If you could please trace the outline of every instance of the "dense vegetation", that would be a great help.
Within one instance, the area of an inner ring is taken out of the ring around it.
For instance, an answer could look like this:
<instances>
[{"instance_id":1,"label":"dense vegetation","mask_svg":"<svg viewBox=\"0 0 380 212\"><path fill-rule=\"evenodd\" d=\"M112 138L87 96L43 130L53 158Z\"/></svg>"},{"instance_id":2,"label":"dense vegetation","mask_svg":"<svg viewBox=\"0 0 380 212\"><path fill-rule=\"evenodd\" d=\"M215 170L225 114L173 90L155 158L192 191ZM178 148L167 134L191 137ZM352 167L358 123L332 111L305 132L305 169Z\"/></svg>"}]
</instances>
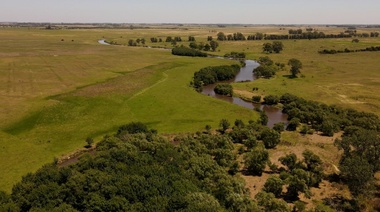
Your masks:
<instances>
[{"instance_id":1,"label":"dense vegetation","mask_svg":"<svg viewBox=\"0 0 380 212\"><path fill-rule=\"evenodd\" d=\"M223 83L216 85L216 87L214 88L214 92L217 94L231 96L233 95L233 89L231 85L227 83Z\"/></svg>"},{"instance_id":2,"label":"dense vegetation","mask_svg":"<svg viewBox=\"0 0 380 212\"><path fill-rule=\"evenodd\" d=\"M260 65L260 66L254 69L253 72L259 79L261 77L266 78L270 78L274 76L275 76L276 72L285 68L285 64L279 63L275 63L267 56L263 57L259 57L258 62Z\"/></svg>"},{"instance_id":3,"label":"dense vegetation","mask_svg":"<svg viewBox=\"0 0 380 212\"><path fill-rule=\"evenodd\" d=\"M319 51L317 51L321 54L331 54L344 53L361 52L370 51L368 52L376 51L380 51L380 46L371 46L373 47L369 47L362 49L351 50L347 48L343 50L336 50L332 49L330 50L326 49Z\"/></svg>"},{"instance_id":4,"label":"dense vegetation","mask_svg":"<svg viewBox=\"0 0 380 212\"><path fill-rule=\"evenodd\" d=\"M243 52L232 52L225 54L224 57L238 59L244 59L246 58L246 54Z\"/></svg>"},{"instance_id":5,"label":"dense vegetation","mask_svg":"<svg viewBox=\"0 0 380 212\"><path fill-rule=\"evenodd\" d=\"M174 55L183 56L200 57L207 57L207 54L200 51L183 46L179 46L181 47L176 47L172 49L172 54Z\"/></svg>"},{"instance_id":6,"label":"dense vegetation","mask_svg":"<svg viewBox=\"0 0 380 212\"><path fill-rule=\"evenodd\" d=\"M203 85L207 85L215 83L221 81L229 80L235 77L239 71L241 66L237 65L232 65L230 66L219 66L209 67L203 68L198 71L194 73L193 82L193 86L198 90L202 90Z\"/></svg>"},{"instance_id":7,"label":"dense vegetation","mask_svg":"<svg viewBox=\"0 0 380 212\"><path fill-rule=\"evenodd\" d=\"M145 126L132 122L133 127L128 126L121 128L115 136L107 136L96 146L96 152L92 155L85 155L74 165L60 168L55 164L46 165L35 173L24 176L21 182L14 186L10 198L4 193L0 199L0 207L5 210L20 210L24 211L33 210L78 211L198 211L202 210L215 211L226 209L230 211L253 211L257 206L249 197L243 180L231 173L236 157L232 152L234 147L232 141L226 136L213 136L204 134L198 137L184 136L175 139L181 144L176 146L171 144L163 138L153 133L138 133L146 130ZM144 126L140 131L139 126Z\"/></svg>"}]
</instances>

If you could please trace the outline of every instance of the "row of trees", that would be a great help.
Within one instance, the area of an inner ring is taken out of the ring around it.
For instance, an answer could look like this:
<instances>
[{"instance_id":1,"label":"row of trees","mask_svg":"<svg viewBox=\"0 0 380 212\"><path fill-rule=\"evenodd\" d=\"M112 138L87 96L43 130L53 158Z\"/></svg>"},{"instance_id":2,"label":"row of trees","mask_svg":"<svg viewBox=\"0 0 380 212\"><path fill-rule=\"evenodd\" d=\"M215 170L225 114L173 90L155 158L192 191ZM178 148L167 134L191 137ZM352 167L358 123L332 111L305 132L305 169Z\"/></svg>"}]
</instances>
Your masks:
<instances>
[{"instance_id":1,"label":"row of trees","mask_svg":"<svg viewBox=\"0 0 380 212\"><path fill-rule=\"evenodd\" d=\"M336 38L341 38L364 37L378 37L379 33L378 32L368 33L356 34L346 33L342 32L337 34L325 34L324 32L312 31L302 32L302 30L295 30L291 32L293 33L285 34L268 34L258 33L251 35L245 36L241 33L237 33L226 35L222 32L217 33L217 40L222 41L226 41L249 40L287 40L294 39L292 40L303 39L313 39Z\"/></svg>"},{"instance_id":2,"label":"row of trees","mask_svg":"<svg viewBox=\"0 0 380 212\"><path fill-rule=\"evenodd\" d=\"M219 47L219 43L215 41L211 40L210 42L205 44L202 42L198 43L194 42L191 42L189 45L190 48L195 49L206 51L210 51L210 50L214 52Z\"/></svg>"},{"instance_id":3,"label":"row of trees","mask_svg":"<svg viewBox=\"0 0 380 212\"><path fill-rule=\"evenodd\" d=\"M184 46L180 46L172 49L172 54L174 55L183 56L200 57L207 57L207 54L203 52L193 49Z\"/></svg>"},{"instance_id":4,"label":"row of trees","mask_svg":"<svg viewBox=\"0 0 380 212\"><path fill-rule=\"evenodd\" d=\"M224 56L224 57L236 59L245 59L246 57L246 56L245 52L229 52L231 53L226 53Z\"/></svg>"},{"instance_id":5,"label":"row of trees","mask_svg":"<svg viewBox=\"0 0 380 212\"><path fill-rule=\"evenodd\" d=\"M217 35L217 40L222 41L242 41L246 40L246 38L243 34L239 32L227 35L226 36L223 32L219 32Z\"/></svg>"},{"instance_id":6,"label":"row of trees","mask_svg":"<svg viewBox=\"0 0 380 212\"><path fill-rule=\"evenodd\" d=\"M380 51L380 46L373 46L369 47L362 49L351 50L347 48L346 48L343 50L336 50L332 49L330 50L326 49L319 51L317 51L321 54L330 54L347 53L357 52L374 51Z\"/></svg>"},{"instance_id":7,"label":"row of trees","mask_svg":"<svg viewBox=\"0 0 380 212\"><path fill-rule=\"evenodd\" d=\"M236 76L240 69L240 65L233 65L229 66L225 65L223 66L219 66L207 67L203 68L196 72L194 74L192 85L196 90L201 91L203 86L206 85L213 84L220 81L225 81L231 79L232 79Z\"/></svg>"}]
</instances>

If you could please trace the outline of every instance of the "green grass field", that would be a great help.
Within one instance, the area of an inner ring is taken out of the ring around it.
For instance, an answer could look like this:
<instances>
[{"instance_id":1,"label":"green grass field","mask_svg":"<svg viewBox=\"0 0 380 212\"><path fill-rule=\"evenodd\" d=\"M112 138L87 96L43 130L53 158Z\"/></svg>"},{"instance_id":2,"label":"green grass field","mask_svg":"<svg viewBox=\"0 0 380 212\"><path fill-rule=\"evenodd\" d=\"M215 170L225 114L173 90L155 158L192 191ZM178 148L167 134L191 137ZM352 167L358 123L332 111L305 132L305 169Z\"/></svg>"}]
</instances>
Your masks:
<instances>
[{"instance_id":1,"label":"green grass field","mask_svg":"<svg viewBox=\"0 0 380 212\"><path fill-rule=\"evenodd\" d=\"M132 121L141 121L156 129L161 133L170 133L193 132L201 130L208 124L216 128L220 119L227 117L231 122L238 118L246 121L257 118L257 114L252 111L196 93L189 85L193 73L203 67L211 65L230 64L234 62L208 58L189 58L172 56L170 51L159 49L135 48L119 46L103 46L98 44L97 39L102 37L103 31L89 30L58 31L12 29L0 31L1 36L7 37L2 42L1 74L2 85L1 90L1 116L2 120L0 138L0 165L2 169L0 176L0 188L9 191L14 183L20 180L22 175L36 170L44 164L52 161L54 157L59 157L84 146L86 137L90 136L98 140L104 135L114 132L119 126ZM116 34L123 32L111 31ZM61 41L63 36L66 41Z\"/></svg>"},{"instance_id":2,"label":"green grass field","mask_svg":"<svg viewBox=\"0 0 380 212\"><path fill-rule=\"evenodd\" d=\"M192 58L172 56L168 50L137 47L100 45L97 41L102 38L124 44L130 39L145 38L150 46L150 37L180 36L185 40L190 36L195 36L198 42L206 42L207 35L215 37L220 30L226 33L242 32L246 35L261 32L283 34L288 32L275 27L239 27L213 28L202 26L184 27L177 29L109 29L57 30L0 28L0 99L0 149L0 190L10 191L13 184L20 180L22 175L36 170L44 164L84 146L86 137L94 137L98 142L105 134L114 133L119 126L132 121L141 121L156 129L161 133L181 133L202 130L207 123L216 129L220 119L226 118L232 121L239 119L246 121L257 118L257 114L253 111L196 93L189 85L194 72L205 66L229 64L233 61L208 58ZM301 60L304 65L302 72L306 78L287 79L287 71L279 73L275 78L268 80L261 79L254 82L234 84L235 89L251 91L253 87L259 87L259 94L280 94L288 92L310 99L376 113L380 115L380 83L379 52L368 52L332 55L320 55L316 52L322 48L332 49L359 48L380 44L380 38L366 38L355 44L351 43L351 39L340 39L284 41L285 49L282 53L269 55L274 61L286 63L288 59L295 57ZM266 55L261 52L261 46L266 41L246 41L242 42L220 42L219 50L212 54L221 55L234 51L245 51L250 60ZM323 28L326 32L337 33L344 29L338 28ZM159 43L164 47L171 47L170 43ZM373 29L362 29L362 31L377 31ZM188 41L181 44L188 45Z\"/></svg>"}]
</instances>

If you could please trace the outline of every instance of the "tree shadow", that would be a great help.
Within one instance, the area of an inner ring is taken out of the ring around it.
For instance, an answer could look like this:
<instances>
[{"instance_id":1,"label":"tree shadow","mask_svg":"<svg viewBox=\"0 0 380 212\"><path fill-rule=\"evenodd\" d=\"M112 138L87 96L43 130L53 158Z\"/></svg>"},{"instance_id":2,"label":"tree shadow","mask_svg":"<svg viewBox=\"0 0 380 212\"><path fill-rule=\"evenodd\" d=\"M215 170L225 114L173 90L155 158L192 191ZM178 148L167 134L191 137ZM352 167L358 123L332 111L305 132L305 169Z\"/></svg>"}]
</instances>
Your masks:
<instances>
[{"instance_id":1,"label":"tree shadow","mask_svg":"<svg viewBox=\"0 0 380 212\"><path fill-rule=\"evenodd\" d=\"M282 75L282 77L290 79L294 79L299 77L291 75L287 74L289 75L286 74L284 75Z\"/></svg>"}]
</instances>

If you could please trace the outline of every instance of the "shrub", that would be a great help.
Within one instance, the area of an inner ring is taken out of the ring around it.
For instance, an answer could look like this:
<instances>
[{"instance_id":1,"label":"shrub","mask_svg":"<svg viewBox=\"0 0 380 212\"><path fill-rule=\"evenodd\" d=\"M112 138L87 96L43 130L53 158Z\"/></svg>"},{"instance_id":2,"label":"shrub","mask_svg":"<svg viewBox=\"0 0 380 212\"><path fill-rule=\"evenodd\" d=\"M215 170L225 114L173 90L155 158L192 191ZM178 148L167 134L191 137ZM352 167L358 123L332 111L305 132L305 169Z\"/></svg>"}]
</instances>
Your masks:
<instances>
[{"instance_id":1,"label":"shrub","mask_svg":"<svg viewBox=\"0 0 380 212\"><path fill-rule=\"evenodd\" d=\"M253 96L252 99L253 102L260 103L261 101L261 96L257 95L259 96Z\"/></svg>"},{"instance_id":2,"label":"shrub","mask_svg":"<svg viewBox=\"0 0 380 212\"><path fill-rule=\"evenodd\" d=\"M226 83L221 83L223 84L219 84L214 88L214 92L217 94L231 96L233 95L233 89L231 85Z\"/></svg>"}]
</instances>

